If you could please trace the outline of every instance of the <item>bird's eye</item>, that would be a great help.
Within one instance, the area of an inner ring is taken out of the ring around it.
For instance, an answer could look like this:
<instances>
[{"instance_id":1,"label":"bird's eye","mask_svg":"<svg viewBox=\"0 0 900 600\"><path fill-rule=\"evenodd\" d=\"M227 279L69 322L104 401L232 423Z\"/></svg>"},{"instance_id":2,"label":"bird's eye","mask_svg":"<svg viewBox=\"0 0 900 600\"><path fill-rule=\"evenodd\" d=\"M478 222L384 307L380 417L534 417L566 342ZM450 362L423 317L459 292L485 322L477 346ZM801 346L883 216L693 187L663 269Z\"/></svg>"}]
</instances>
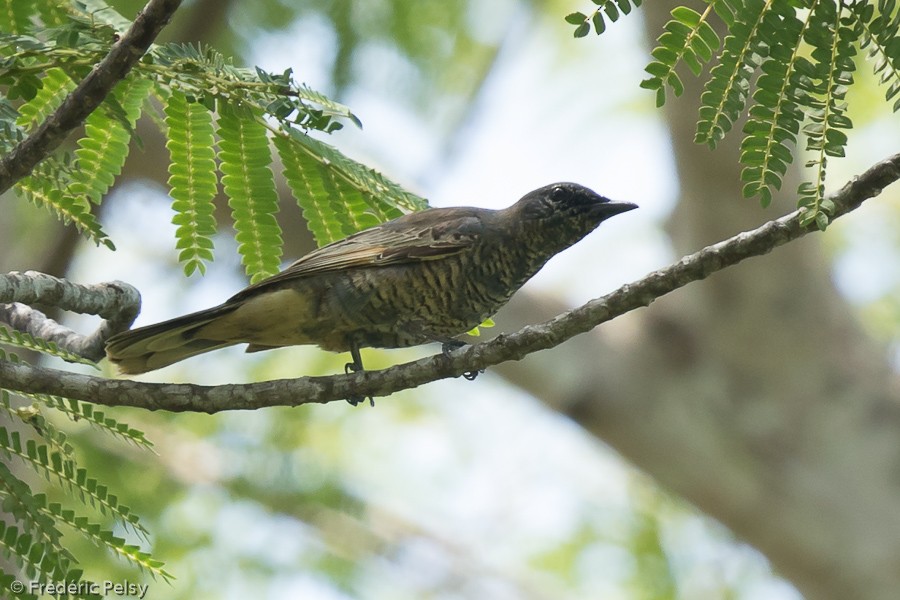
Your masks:
<instances>
[{"instance_id":1,"label":"bird's eye","mask_svg":"<svg viewBox=\"0 0 900 600\"><path fill-rule=\"evenodd\" d=\"M551 199L555 202L559 202L564 200L567 194L565 189L560 186L556 186L551 191Z\"/></svg>"}]
</instances>

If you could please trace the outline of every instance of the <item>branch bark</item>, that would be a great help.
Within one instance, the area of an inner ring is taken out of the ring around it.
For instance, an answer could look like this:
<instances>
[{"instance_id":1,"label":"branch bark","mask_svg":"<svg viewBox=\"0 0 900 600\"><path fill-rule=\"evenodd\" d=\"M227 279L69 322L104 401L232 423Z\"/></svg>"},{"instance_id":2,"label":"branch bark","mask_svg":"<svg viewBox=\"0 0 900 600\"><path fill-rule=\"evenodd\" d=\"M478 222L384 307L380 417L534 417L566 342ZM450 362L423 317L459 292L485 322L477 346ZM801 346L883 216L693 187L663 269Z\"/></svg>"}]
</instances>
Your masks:
<instances>
[{"instance_id":1,"label":"branch bark","mask_svg":"<svg viewBox=\"0 0 900 600\"><path fill-rule=\"evenodd\" d=\"M157 410L206 412L318 403L363 396L383 396L444 378L455 377L507 361L520 359L531 353L556 346L609 320L650 303L673 291L751 257L765 254L814 230L800 225L800 213L796 212L707 247L637 281L538 325L528 326L513 334L499 336L493 340L454 351L449 356L437 355L383 370L332 376L277 380L240 385L203 386L188 384L159 384L107 379L0 360L0 387L26 394L51 394L113 406L130 406ZM875 165L830 196L836 207L834 219L853 210L864 201L879 194L883 188L900 179L900 153Z\"/></svg>"},{"instance_id":2,"label":"branch bark","mask_svg":"<svg viewBox=\"0 0 900 600\"><path fill-rule=\"evenodd\" d=\"M102 102L118 82L125 78L131 69L147 51L154 40L181 4L181 0L150 0L135 19L130 29L114 44L109 52L66 98L56 111L0 161L0 193L5 192L18 181L31 173L36 165L62 144L67 135L83 124L85 120Z\"/></svg>"},{"instance_id":3,"label":"branch bark","mask_svg":"<svg viewBox=\"0 0 900 600\"><path fill-rule=\"evenodd\" d=\"M129 328L139 313L141 302L139 292L131 285L118 281L85 286L45 274L30 271L23 273L10 273L0 277L0 323L38 338L56 343L61 349L94 361L99 361L105 356L104 343L111 335ZM93 334L86 336L77 333L49 318L31 306L35 304L45 305L82 314L98 315L105 320Z\"/></svg>"}]
</instances>

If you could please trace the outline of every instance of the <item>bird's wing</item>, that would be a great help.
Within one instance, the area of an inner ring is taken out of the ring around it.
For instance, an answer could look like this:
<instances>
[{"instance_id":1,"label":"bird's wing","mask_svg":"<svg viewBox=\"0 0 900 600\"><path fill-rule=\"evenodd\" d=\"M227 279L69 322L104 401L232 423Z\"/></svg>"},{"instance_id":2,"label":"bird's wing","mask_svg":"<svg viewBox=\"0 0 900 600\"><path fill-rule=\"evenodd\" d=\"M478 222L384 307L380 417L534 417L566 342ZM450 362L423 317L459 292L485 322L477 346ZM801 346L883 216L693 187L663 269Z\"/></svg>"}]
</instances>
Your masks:
<instances>
[{"instance_id":1,"label":"bird's wing","mask_svg":"<svg viewBox=\"0 0 900 600\"><path fill-rule=\"evenodd\" d=\"M319 248L302 257L281 272L246 288L229 300L240 300L264 287L315 274L344 270L349 268L376 267L437 259L462 252L476 243L482 231L481 219L471 213L440 218L423 218L423 213L415 213L393 221L353 234L346 238ZM433 213L444 209L434 209L426 212Z\"/></svg>"}]
</instances>

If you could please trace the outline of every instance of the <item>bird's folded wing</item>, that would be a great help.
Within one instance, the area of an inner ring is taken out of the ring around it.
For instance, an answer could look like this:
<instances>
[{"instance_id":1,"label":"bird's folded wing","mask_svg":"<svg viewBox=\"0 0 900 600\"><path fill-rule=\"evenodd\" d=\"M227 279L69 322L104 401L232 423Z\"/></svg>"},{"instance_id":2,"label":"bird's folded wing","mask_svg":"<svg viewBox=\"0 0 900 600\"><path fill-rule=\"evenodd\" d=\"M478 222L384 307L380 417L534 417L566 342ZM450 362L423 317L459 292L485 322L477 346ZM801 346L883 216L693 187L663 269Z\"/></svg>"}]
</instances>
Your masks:
<instances>
[{"instance_id":1,"label":"bird's folded wing","mask_svg":"<svg viewBox=\"0 0 900 600\"><path fill-rule=\"evenodd\" d=\"M392 222L356 233L344 239L322 247L302 257L281 272L246 288L228 301L238 300L255 293L261 288L310 275L361 267L374 267L436 259L464 251L477 241L481 228L481 221L473 216L461 216L425 224Z\"/></svg>"}]
</instances>

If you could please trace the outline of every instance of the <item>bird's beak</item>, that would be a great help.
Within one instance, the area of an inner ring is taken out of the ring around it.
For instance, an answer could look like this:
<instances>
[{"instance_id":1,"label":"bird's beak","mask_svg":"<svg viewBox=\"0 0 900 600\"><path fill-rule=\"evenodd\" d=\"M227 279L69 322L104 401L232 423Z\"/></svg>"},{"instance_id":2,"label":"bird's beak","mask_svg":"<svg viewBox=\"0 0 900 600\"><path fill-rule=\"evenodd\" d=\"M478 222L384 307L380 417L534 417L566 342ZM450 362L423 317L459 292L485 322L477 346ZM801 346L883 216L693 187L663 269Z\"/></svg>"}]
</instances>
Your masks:
<instances>
[{"instance_id":1,"label":"bird's beak","mask_svg":"<svg viewBox=\"0 0 900 600\"><path fill-rule=\"evenodd\" d=\"M591 206L591 212L596 216L604 219L638 208L638 205L628 202L622 202L608 201L602 202L598 202Z\"/></svg>"}]
</instances>

